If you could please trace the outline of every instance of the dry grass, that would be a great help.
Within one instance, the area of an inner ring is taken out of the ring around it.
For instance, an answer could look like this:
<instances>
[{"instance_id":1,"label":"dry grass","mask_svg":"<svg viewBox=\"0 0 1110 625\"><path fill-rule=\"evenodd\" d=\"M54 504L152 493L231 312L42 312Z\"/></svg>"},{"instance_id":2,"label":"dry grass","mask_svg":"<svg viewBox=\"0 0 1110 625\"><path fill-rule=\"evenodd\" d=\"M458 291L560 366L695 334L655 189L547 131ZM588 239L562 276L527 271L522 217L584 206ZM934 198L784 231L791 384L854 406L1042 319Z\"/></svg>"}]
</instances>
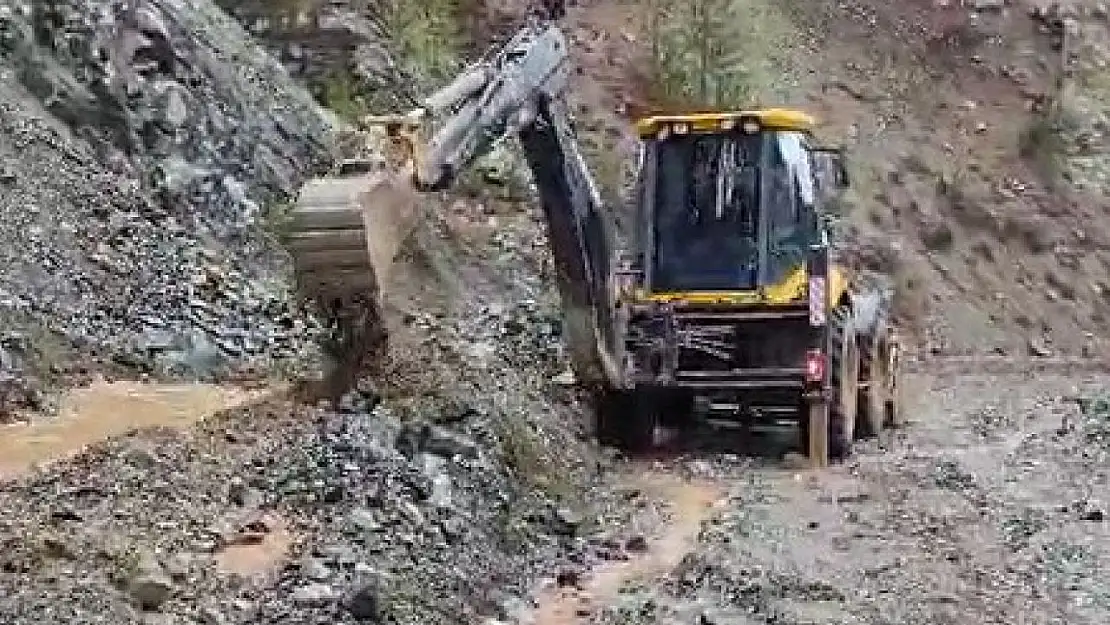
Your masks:
<instances>
[{"instance_id":1,"label":"dry grass","mask_svg":"<svg viewBox=\"0 0 1110 625\"><path fill-rule=\"evenodd\" d=\"M459 66L461 52L468 38L463 29L466 22L463 17L473 10L474 0L423 0L416 2L409 0L387 0L380 3L380 11L385 32L392 45L395 56L410 75L437 85L452 77Z\"/></svg>"}]
</instances>

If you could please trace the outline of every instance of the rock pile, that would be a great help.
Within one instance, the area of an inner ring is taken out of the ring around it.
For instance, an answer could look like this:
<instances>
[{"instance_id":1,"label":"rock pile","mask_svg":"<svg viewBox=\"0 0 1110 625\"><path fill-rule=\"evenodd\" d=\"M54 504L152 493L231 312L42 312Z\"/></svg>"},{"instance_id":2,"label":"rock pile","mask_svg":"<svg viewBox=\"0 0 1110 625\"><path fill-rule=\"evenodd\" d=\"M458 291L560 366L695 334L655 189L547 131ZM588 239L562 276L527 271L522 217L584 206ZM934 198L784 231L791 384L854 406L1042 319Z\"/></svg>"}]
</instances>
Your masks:
<instances>
[{"instance_id":1,"label":"rock pile","mask_svg":"<svg viewBox=\"0 0 1110 625\"><path fill-rule=\"evenodd\" d=\"M12 316L30 317L71 344L144 369L206 377L243 364L265 367L305 352L310 332L291 300L282 257L260 227L264 214L294 194L302 180L331 160L330 131L335 122L235 22L210 3L76 1L15 3L0 7L0 74L6 87L0 99L0 306Z\"/></svg>"}]
</instances>

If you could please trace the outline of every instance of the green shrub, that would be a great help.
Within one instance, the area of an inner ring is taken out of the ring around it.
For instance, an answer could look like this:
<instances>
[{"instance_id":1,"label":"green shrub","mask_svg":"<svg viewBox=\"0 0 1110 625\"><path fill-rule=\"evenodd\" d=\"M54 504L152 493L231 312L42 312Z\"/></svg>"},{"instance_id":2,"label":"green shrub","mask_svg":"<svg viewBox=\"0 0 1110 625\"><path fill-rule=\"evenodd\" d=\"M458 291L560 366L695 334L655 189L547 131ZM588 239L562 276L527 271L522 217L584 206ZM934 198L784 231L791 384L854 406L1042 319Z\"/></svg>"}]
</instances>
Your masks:
<instances>
[{"instance_id":1,"label":"green shrub","mask_svg":"<svg viewBox=\"0 0 1110 625\"><path fill-rule=\"evenodd\" d=\"M382 24L395 56L405 73L430 86L440 86L452 77L459 68L461 52L467 38L463 30L465 10L470 6L466 0L389 0L381 3Z\"/></svg>"},{"instance_id":2,"label":"green shrub","mask_svg":"<svg viewBox=\"0 0 1110 625\"><path fill-rule=\"evenodd\" d=\"M320 102L345 120L354 122L369 113L368 106L356 77L348 71L334 71L325 78L320 85Z\"/></svg>"}]
</instances>

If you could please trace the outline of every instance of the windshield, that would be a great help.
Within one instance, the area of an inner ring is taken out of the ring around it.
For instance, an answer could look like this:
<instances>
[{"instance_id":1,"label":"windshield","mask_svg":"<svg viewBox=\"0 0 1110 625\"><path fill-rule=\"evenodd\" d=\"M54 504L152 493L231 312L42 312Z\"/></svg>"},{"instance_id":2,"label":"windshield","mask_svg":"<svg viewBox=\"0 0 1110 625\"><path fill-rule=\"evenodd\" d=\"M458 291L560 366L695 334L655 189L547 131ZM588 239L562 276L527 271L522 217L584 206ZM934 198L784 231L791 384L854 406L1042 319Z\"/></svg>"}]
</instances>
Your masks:
<instances>
[{"instance_id":1,"label":"windshield","mask_svg":"<svg viewBox=\"0 0 1110 625\"><path fill-rule=\"evenodd\" d=\"M757 242L758 188L755 184L759 137L753 136L694 135L674 138L659 144L655 202L656 262L653 273L653 285L656 290L718 290L749 287L755 283L758 254Z\"/></svg>"},{"instance_id":2,"label":"windshield","mask_svg":"<svg viewBox=\"0 0 1110 625\"><path fill-rule=\"evenodd\" d=\"M768 211L768 253L765 282L775 283L785 278L787 273L804 262L815 226L814 215L815 192L810 157L802 134L794 132L780 132L769 135L768 147L769 173L768 187L770 196L766 204Z\"/></svg>"},{"instance_id":3,"label":"windshield","mask_svg":"<svg viewBox=\"0 0 1110 625\"><path fill-rule=\"evenodd\" d=\"M652 291L702 291L752 289L760 283L760 212L767 209L767 258L763 280L775 283L805 258L814 193L808 153L801 133L783 133L675 136L657 143L654 150L657 165L654 188L654 216L655 248L652 281Z\"/></svg>"}]
</instances>

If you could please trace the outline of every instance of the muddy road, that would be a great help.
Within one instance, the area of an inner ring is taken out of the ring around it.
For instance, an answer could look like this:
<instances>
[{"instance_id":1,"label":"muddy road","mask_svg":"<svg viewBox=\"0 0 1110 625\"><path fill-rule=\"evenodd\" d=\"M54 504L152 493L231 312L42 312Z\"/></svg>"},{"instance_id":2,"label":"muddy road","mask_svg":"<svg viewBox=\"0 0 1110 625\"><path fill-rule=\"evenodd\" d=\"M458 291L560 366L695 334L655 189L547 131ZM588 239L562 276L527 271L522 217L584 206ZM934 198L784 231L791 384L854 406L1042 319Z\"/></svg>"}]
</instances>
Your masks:
<instances>
[{"instance_id":1,"label":"muddy road","mask_svg":"<svg viewBox=\"0 0 1110 625\"><path fill-rule=\"evenodd\" d=\"M620 487L641 491L661 504L665 514L665 521L657 527L654 535L640 540L625 554L626 558L607 562L588 571L585 576L570 583L556 583L540 592L530 620L536 625L561 625L586 622L618 601L623 590L630 584L655 582L669 573L694 549L703 523L713 515L713 506L725 493L719 482L679 476L645 463L637 463L625 468L626 473L618 483Z\"/></svg>"},{"instance_id":2,"label":"muddy road","mask_svg":"<svg viewBox=\"0 0 1110 625\"><path fill-rule=\"evenodd\" d=\"M467 444L445 435L435 444L452 448L406 458L395 450L398 433L383 415L323 413L278 400L204 419L209 411L251 398L227 390L103 387L71 401L94 412L113 405L130 426L161 425L149 434L127 434L67 461L71 446L56 445L58 469L13 480L0 489L4 550L0 556L1 616L4 623L181 622L257 623L376 622L350 615L386 614L399 623L630 624L1056 624L1102 625L1110 621L1110 586L1102 572L1110 569L1110 406L1097 401L1110 382L1106 374L982 373L956 366L907 375L903 387L909 424L885 440L862 442L851 461L816 472L767 455L684 452L648 460L608 461L588 487L600 509L547 513L542 502L521 506L512 526L515 547L505 547L507 519L492 503L513 487L489 460L466 458ZM73 415L52 425L73 440L94 435Z\"/></svg>"},{"instance_id":3,"label":"muddy road","mask_svg":"<svg viewBox=\"0 0 1110 625\"><path fill-rule=\"evenodd\" d=\"M190 384L150 384L135 382L114 382L98 381L86 387L72 390L60 399L57 416L31 419L4 427L0 439L0 481L21 476L37 466L50 464L77 454L86 446L142 428L187 428L216 413L260 401L285 389L243 389L230 385Z\"/></svg>"},{"instance_id":4,"label":"muddy road","mask_svg":"<svg viewBox=\"0 0 1110 625\"><path fill-rule=\"evenodd\" d=\"M588 599L542 603L546 623L607 623L974 624L993 623L1094 624L1110 622L1110 586L1102 572L1110 569L1110 507L1110 413L1088 403L1107 389L1107 376L1065 377L1044 373L979 375L955 366L941 375L907 375L905 390L910 424L891 439L864 443L851 461L819 472L786 468L781 462L719 455L674 459L665 471L626 467L649 484L656 479L660 494L676 512L635 562L603 567L584 587ZM676 470L697 477L675 478Z\"/></svg>"}]
</instances>

